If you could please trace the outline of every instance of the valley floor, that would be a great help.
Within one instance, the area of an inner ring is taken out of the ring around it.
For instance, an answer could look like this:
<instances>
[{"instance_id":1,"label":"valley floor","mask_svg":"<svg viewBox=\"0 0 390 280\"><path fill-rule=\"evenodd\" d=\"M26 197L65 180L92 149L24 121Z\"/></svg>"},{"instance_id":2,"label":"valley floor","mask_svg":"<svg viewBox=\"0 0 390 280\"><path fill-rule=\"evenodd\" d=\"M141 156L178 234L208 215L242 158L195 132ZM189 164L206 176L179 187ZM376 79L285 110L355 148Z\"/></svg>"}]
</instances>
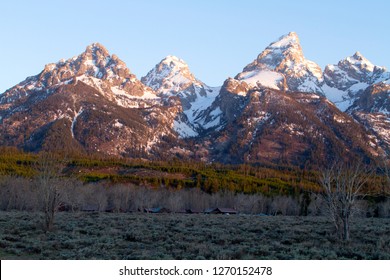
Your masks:
<instances>
[{"instance_id":1,"label":"valley floor","mask_svg":"<svg viewBox=\"0 0 390 280\"><path fill-rule=\"evenodd\" d=\"M260 216L248 215L213 215L195 214L191 215L181 214L108 213L87 213L83 212L73 213L62 212L57 214L53 231L45 233L42 229L40 212L0 212L0 259L390 259L390 219L368 218L358 218L351 225L351 241L347 243L340 241L335 237L332 225L325 217Z\"/></svg>"}]
</instances>

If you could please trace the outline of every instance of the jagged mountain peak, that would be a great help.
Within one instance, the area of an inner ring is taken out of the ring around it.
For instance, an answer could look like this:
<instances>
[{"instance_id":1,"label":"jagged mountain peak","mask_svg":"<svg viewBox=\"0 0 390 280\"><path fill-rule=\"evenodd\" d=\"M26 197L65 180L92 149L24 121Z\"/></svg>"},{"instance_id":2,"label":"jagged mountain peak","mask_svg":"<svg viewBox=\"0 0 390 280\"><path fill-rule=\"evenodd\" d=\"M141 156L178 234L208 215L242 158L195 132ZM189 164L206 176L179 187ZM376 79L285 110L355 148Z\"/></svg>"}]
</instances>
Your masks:
<instances>
[{"instance_id":1,"label":"jagged mountain peak","mask_svg":"<svg viewBox=\"0 0 390 280\"><path fill-rule=\"evenodd\" d=\"M160 64L171 65L169 66L173 67L175 66L188 68L188 66L186 62L184 60L173 55L168 55L168 56L161 60Z\"/></svg>"},{"instance_id":2,"label":"jagged mountain peak","mask_svg":"<svg viewBox=\"0 0 390 280\"><path fill-rule=\"evenodd\" d=\"M269 69L279 71L286 67L285 62L287 61L291 61L295 63L300 63L304 61L304 57L300 42L298 35L294 32L290 32L290 33L281 37L276 41L270 44L257 58L257 63L265 66Z\"/></svg>"},{"instance_id":3,"label":"jagged mountain peak","mask_svg":"<svg viewBox=\"0 0 390 280\"><path fill-rule=\"evenodd\" d=\"M67 60L62 59L56 63L47 64L39 76L39 80L46 80L49 76L51 81L45 86L51 86L57 83L61 83L71 78L80 77L80 76L91 77L101 79L110 79L115 76L119 76L122 78L135 78L123 61L118 58L115 54L111 55L105 47L99 43L94 43L87 46L84 52Z\"/></svg>"},{"instance_id":4,"label":"jagged mountain peak","mask_svg":"<svg viewBox=\"0 0 390 280\"><path fill-rule=\"evenodd\" d=\"M284 50L289 49L294 49L301 50L300 41L298 36L296 32L289 32L289 33L280 37L279 38L279 39L271 43L267 48L268 49L280 49Z\"/></svg>"},{"instance_id":5,"label":"jagged mountain peak","mask_svg":"<svg viewBox=\"0 0 390 280\"><path fill-rule=\"evenodd\" d=\"M264 51L260 53L255 61L244 68L244 71L251 70L255 67L260 68L279 71L283 69L286 65L285 61L299 62L297 63L304 61L304 58L298 35L294 32L291 32L286 35L281 36L279 39L271 43ZM289 63L290 65L293 63Z\"/></svg>"},{"instance_id":6,"label":"jagged mountain peak","mask_svg":"<svg viewBox=\"0 0 390 280\"><path fill-rule=\"evenodd\" d=\"M245 81L252 86L260 86L277 89L285 91L292 91L313 92L323 95L321 84L323 80L323 75L320 66L313 62L305 59L300 43L299 36L295 32L291 32L286 35L282 36L276 41L273 42L262 52L258 56L255 60L244 68L245 69L234 78Z\"/></svg>"},{"instance_id":7,"label":"jagged mountain peak","mask_svg":"<svg viewBox=\"0 0 390 280\"><path fill-rule=\"evenodd\" d=\"M352 55L354 56L350 56L353 58L360 61L367 60L359 51L357 51Z\"/></svg>"},{"instance_id":8,"label":"jagged mountain peak","mask_svg":"<svg viewBox=\"0 0 390 280\"><path fill-rule=\"evenodd\" d=\"M367 72L373 72L376 66L372 63L359 52L357 51L356 53L351 56L348 57L341 61L340 60L340 65L342 65L346 67L353 67L357 70L363 70Z\"/></svg>"},{"instance_id":9,"label":"jagged mountain peak","mask_svg":"<svg viewBox=\"0 0 390 280\"><path fill-rule=\"evenodd\" d=\"M119 69L126 69L126 73L121 73L124 75L129 75L130 71L127 67L125 63L121 60L114 54L111 55L108 51L102 44L98 43L92 43L91 45L87 46L86 50L78 56L72 58L67 61L71 65L74 61L77 64L83 64L87 66L95 66L99 68L105 73L104 68L108 69L109 67L113 71ZM83 74L82 72L78 74Z\"/></svg>"},{"instance_id":10,"label":"jagged mountain peak","mask_svg":"<svg viewBox=\"0 0 390 280\"><path fill-rule=\"evenodd\" d=\"M338 104L338 106L341 110L345 111L363 91L371 85L384 81L390 78L390 73L386 71L386 67L376 66L358 51L351 55L341 60L336 64L326 66L324 72L324 79L325 83L323 87L324 91L327 92L327 97L332 101Z\"/></svg>"},{"instance_id":11,"label":"jagged mountain peak","mask_svg":"<svg viewBox=\"0 0 390 280\"><path fill-rule=\"evenodd\" d=\"M99 64L99 62L102 62L108 65L116 64L116 65L127 68L126 64L115 54L110 54L106 47L101 44L97 42L91 44L87 46L85 52L77 56L70 60L75 60L80 57L85 57L89 55L93 56L89 56L95 61L95 64Z\"/></svg>"},{"instance_id":12,"label":"jagged mountain peak","mask_svg":"<svg viewBox=\"0 0 390 280\"><path fill-rule=\"evenodd\" d=\"M382 66L375 65L358 51L351 56L345 58L338 62L337 66L342 69L346 71L351 71L353 76L351 77L360 80L365 78L367 79L372 78L378 78L378 74L382 74L382 73L386 72L386 68Z\"/></svg>"},{"instance_id":13,"label":"jagged mountain peak","mask_svg":"<svg viewBox=\"0 0 390 280\"><path fill-rule=\"evenodd\" d=\"M182 59L172 55L170 55L166 57L158 64L158 69L162 75L164 75L167 77L175 75L176 76L180 76L193 82L196 82L196 78L190 70L188 64Z\"/></svg>"},{"instance_id":14,"label":"jagged mountain peak","mask_svg":"<svg viewBox=\"0 0 390 280\"><path fill-rule=\"evenodd\" d=\"M91 44L86 47L86 52L94 52L101 51L105 53L107 54L105 55L109 55L109 54L106 48L102 44L98 42L95 42Z\"/></svg>"},{"instance_id":15,"label":"jagged mountain peak","mask_svg":"<svg viewBox=\"0 0 390 280\"><path fill-rule=\"evenodd\" d=\"M153 69L148 72L146 76L142 77L141 80L144 84L150 87L156 91L160 94L175 94L182 91L192 85L202 86L204 84L202 82L198 81L190 70L187 64L184 60L179 58L175 56L169 55L160 61Z\"/></svg>"},{"instance_id":16,"label":"jagged mountain peak","mask_svg":"<svg viewBox=\"0 0 390 280\"><path fill-rule=\"evenodd\" d=\"M58 63L61 67L64 64L68 64L69 66L73 66L84 65L88 68L90 66L95 66L99 68L111 67L117 64L123 66L121 67L126 67L125 63L119 59L115 54L111 55L107 49L103 45L99 43L92 43L86 47L84 52L72 58L65 61L63 60ZM84 67L80 68L83 72ZM85 74L83 73L76 73L79 74Z\"/></svg>"},{"instance_id":17,"label":"jagged mountain peak","mask_svg":"<svg viewBox=\"0 0 390 280\"><path fill-rule=\"evenodd\" d=\"M0 101L4 103L10 103L21 97L30 95L32 93L42 91L44 95L50 94L63 85L74 84L78 82L82 82L96 89L105 97L123 107L137 107L144 106L143 101L157 98L154 92L149 88L144 86L128 68L124 62L115 55L111 55L105 47L99 43L94 43L86 47L85 51L78 55L66 60L62 59L56 63L52 63L45 65L43 71L37 75L28 78L14 87L5 92Z\"/></svg>"},{"instance_id":18,"label":"jagged mountain peak","mask_svg":"<svg viewBox=\"0 0 390 280\"><path fill-rule=\"evenodd\" d=\"M386 71L386 68L384 67L375 65L365 57L358 51L356 51L353 55L346 58L344 59L352 65L355 65L370 72L381 70Z\"/></svg>"}]
</instances>

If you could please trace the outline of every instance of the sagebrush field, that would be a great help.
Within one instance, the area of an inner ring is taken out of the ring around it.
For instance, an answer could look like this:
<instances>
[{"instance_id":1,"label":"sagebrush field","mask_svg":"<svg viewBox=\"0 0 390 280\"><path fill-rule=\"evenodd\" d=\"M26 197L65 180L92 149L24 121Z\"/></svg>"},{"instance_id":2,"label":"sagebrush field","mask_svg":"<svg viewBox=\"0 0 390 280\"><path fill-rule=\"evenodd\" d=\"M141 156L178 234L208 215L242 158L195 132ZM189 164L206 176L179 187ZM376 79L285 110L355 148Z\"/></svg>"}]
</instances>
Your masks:
<instances>
[{"instance_id":1,"label":"sagebrush field","mask_svg":"<svg viewBox=\"0 0 390 280\"><path fill-rule=\"evenodd\" d=\"M370 218L358 218L351 225L352 238L348 243L336 239L332 225L325 217L303 217L246 215L162 214L127 213L72 213L66 212L58 213L53 230L45 233L42 226L42 218L40 212L0 212L0 259L390 259L390 219Z\"/></svg>"}]
</instances>

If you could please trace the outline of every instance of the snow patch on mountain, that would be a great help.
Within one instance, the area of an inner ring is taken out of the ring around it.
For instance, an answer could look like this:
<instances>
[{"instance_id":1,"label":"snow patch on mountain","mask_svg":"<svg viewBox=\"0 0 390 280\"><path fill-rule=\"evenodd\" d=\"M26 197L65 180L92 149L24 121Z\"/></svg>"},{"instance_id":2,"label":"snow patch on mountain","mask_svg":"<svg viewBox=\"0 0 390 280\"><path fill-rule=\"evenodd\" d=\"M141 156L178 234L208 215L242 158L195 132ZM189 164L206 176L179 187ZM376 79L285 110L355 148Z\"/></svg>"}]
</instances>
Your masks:
<instances>
[{"instance_id":1,"label":"snow patch on mountain","mask_svg":"<svg viewBox=\"0 0 390 280\"><path fill-rule=\"evenodd\" d=\"M322 87L323 90L326 95L326 97L338 107L341 111L345 111L346 110L352 105L351 100L349 97L348 93L344 91L330 86L326 84L325 83Z\"/></svg>"},{"instance_id":2,"label":"snow patch on mountain","mask_svg":"<svg viewBox=\"0 0 390 280\"><path fill-rule=\"evenodd\" d=\"M83 112L84 111L83 108L79 108L81 109L77 112L74 112L74 117L71 124L71 132L72 138L75 138L74 132L74 128L78 118Z\"/></svg>"},{"instance_id":3,"label":"snow patch on mountain","mask_svg":"<svg viewBox=\"0 0 390 280\"><path fill-rule=\"evenodd\" d=\"M198 134L193 128L184 122L176 120L174 120L173 125L173 129L179 134L180 138L196 137Z\"/></svg>"},{"instance_id":4,"label":"snow patch on mountain","mask_svg":"<svg viewBox=\"0 0 390 280\"><path fill-rule=\"evenodd\" d=\"M208 94L204 95L197 94L195 101L191 102L191 107L188 109L183 111L186 115L190 123L197 123L196 120L201 112L205 110L211 106L215 99L218 95L220 90L220 87L208 87L207 89L207 93Z\"/></svg>"},{"instance_id":5,"label":"snow patch on mountain","mask_svg":"<svg viewBox=\"0 0 390 280\"><path fill-rule=\"evenodd\" d=\"M238 74L237 79L241 81L245 81L248 84L252 86L261 86L278 90L282 89L283 87L284 76L281 74L273 71L267 70L255 70L251 71L245 72Z\"/></svg>"},{"instance_id":6,"label":"snow patch on mountain","mask_svg":"<svg viewBox=\"0 0 390 280\"><path fill-rule=\"evenodd\" d=\"M117 119L115 119L115 123L112 125L117 128L122 128L124 125Z\"/></svg>"},{"instance_id":7,"label":"snow patch on mountain","mask_svg":"<svg viewBox=\"0 0 390 280\"><path fill-rule=\"evenodd\" d=\"M207 121L206 119L202 119L202 127L206 129L215 128L218 130L221 128L221 120L222 112L219 106L213 110L209 113Z\"/></svg>"}]
</instances>

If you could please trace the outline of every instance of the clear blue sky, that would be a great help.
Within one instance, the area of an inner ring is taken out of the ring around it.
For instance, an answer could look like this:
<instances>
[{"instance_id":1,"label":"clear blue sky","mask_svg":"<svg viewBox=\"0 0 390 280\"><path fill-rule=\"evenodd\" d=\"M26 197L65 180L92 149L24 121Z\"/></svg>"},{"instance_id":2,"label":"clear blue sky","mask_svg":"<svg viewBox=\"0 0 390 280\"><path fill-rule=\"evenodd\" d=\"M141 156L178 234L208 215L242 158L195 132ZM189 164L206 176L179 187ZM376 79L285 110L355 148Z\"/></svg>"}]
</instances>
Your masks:
<instances>
[{"instance_id":1,"label":"clear blue sky","mask_svg":"<svg viewBox=\"0 0 390 280\"><path fill-rule=\"evenodd\" d=\"M376 65L390 67L390 0L354 1L331 0L323 1L309 1L211 0L186 1L182 0L133 0L87 1L79 0L35 1L3 0L0 4L0 52L1 56L0 79L0 93L30 76L38 74L43 68L45 64L72 57L84 51L86 46L94 42L100 42L113 54L117 54L140 79L156 64L167 55L175 55L185 60L196 77L211 86L220 86L227 77L236 75L262 51L268 44L291 31L297 32L306 58L317 62L322 68L327 64L336 63L341 59L359 51Z\"/></svg>"}]
</instances>

